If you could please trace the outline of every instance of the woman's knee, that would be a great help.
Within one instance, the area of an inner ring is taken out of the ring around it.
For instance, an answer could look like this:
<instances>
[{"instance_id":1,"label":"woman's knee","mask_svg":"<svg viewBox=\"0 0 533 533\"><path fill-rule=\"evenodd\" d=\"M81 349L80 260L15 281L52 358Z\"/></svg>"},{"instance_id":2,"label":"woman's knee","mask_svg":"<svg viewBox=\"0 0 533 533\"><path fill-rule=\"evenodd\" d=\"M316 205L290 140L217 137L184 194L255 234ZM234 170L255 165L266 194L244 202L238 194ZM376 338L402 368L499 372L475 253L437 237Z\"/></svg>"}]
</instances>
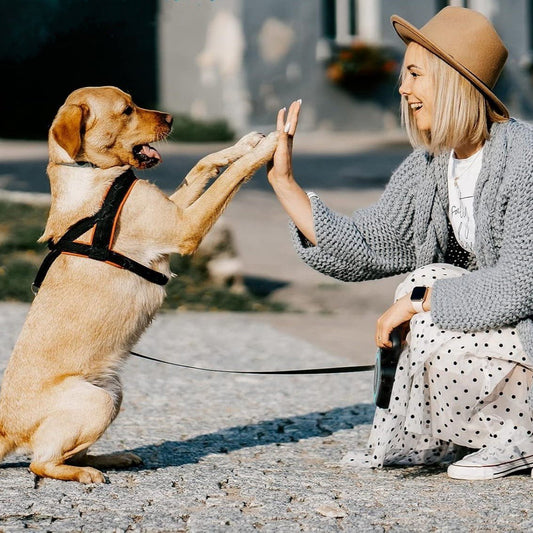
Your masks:
<instances>
[{"instance_id":1,"label":"woman's knee","mask_svg":"<svg viewBox=\"0 0 533 533\"><path fill-rule=\"evenodd\" d=\"M434 263L419 268L409 274L397 287L395 295L395 301L411 292L414 287L421 286L432 287L436 280L446 278L460 277L468 272L468 271L460 267L445 263Z\"/></svg>"}]
</instances>

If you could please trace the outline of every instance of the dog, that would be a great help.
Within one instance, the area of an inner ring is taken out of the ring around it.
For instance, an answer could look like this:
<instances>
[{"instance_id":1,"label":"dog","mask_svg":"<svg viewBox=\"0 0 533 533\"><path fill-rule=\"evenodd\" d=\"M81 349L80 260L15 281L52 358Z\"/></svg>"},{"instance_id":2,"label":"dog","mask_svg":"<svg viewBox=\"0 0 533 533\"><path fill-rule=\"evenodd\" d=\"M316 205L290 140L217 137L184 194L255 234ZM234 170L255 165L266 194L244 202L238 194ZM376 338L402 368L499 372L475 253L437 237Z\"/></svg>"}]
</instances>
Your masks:
<instances>
[{"instance_id":1,"label":"dog","mask_svg":"<svg viewBox=\"0 0 533 533\"><path fill-rule=\"evenodd\" d=\"M136 179L130 170L149 168L161 162L160 154L149 144L165 138L171 131L172 115L138 107L125 92L111 86L81 88L70 94L54 119L49 132L49 163L47 167L51 190L50 212L41 241L58 247L81 219L86 225L53 258L44 275L6 369L0 393L0 459L16 449L26 449L32 453L30 469L36 476L90 483L104 482L106 478L98 468L122 468L141 464L141 459L130 452L91 457L87 450L104 432L118 414L123 394L118 370L164 300L164 282L170 275L169 254L192 254L240 186L259 168L272 159L277 143L277 135L248 134L233 146L202 158L185 178L174 194L168 196L148 181ZM90 246L99 230L92 217L101 212L102 201L122 176L128 176L132 184L118 209L111 233L107 260L92 251L86 254L76 253L77 247ZM217 176L216 180L204 191L208 181Z\"/></svg>"}]
</instances>

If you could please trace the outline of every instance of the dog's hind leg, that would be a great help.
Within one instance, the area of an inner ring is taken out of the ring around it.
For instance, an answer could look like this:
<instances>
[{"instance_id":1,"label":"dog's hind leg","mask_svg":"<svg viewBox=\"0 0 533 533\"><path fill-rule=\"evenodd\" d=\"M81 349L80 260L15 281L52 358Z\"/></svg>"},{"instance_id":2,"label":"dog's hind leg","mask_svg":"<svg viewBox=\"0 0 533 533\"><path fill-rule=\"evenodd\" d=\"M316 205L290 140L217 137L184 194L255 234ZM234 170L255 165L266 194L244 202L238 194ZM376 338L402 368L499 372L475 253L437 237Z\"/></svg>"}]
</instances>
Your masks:
<instances>
[{"instance_id":1,"label":"dog's hind leg","mask_svg":"<svg viewBox=\"0 0 533 533\"><path fill-rule=\"evenodd\" d=\"M210 154L201 159L186 176L174 194L170 198L175 204L182 208L186 208L191 204L200 196L204 189L207 182L219 174L219 169L229 165L256 147L264 137L264 134L253 132L244 136L234 145L221 151Z\"/></svg>"},{"instance_id":2,"label":"dog's hind leg","mask_svg":"<svg viewBox=\"0 0 533 533\"><path fill-rule=\"evenodd\" d=\"M115 416L116 409L112 396L105 390L89 383L79 381L60 395L60 404L42 422L32 437L30 444L33 451L33 458L29 469L38 476L66 480L78 481L84 483L97 483L106 481L103 475L99 470L88 466L82 467L74 465L66 464L71 458L86 451L103 433Z\"/></svg>"},{"instance_id":3,"label":"dog's hind leg","mask_svg":"<svg viewBox=\"0 0 533 533\"><path fill-rule=\"evenodd\" d=\"M0 426L0 461L9 453L14 450L16 446L12 440L8 438L8 437L2 428Z\"/></svg>"}]
</instances>

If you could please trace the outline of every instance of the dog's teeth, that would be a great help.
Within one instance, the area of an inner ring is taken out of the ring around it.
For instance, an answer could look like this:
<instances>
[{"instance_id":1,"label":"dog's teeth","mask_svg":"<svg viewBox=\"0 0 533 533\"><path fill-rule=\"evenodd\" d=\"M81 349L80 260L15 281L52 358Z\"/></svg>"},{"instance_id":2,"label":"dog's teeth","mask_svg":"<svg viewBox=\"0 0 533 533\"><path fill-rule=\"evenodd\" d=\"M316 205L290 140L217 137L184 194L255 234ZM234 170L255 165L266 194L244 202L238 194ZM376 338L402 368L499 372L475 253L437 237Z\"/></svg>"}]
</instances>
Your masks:
<instances>
[{"instance_id":1,"label":"dog's teeth","mask_svg":"<svg viewBox=\"0 0 533 533\"><path fill-rule=\"evenodd\" d=\"M147 143L142 145L137 145L133 148L133 152L137 160L148 165L153 166L158 163L162 161L162 159L158 151Z\"/></svg>"}]
</instances>

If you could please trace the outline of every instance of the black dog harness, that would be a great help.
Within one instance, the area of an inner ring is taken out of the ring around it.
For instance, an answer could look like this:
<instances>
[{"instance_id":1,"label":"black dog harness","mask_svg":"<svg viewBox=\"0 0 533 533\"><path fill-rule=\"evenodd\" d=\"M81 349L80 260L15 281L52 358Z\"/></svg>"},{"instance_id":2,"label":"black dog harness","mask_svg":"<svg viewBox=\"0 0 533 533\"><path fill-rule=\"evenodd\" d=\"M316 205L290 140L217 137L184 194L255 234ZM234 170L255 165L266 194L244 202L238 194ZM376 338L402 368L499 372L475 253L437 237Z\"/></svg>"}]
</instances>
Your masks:
<instances>
[{"instance_id":1,"label":"black dog harness","mask_svg":"<svg viewBox=\"0 0 533 533\"><path fill-rule=\"evenodd\" d=\"M32 290L36 293L40 287L51 265L60 254L65 254L88 258L104 262L115 267L128 270L155 284L164 285L169 281L168 277L161 273L143 265L111 249L119 217L124 204L137 179L132 171L128 170L115 179L108 191L100 209L96 214L81 220L71 226L63 236L55 243L51 240L47 241L50 251L43 261L32 286ZM76 241L77 238L93 228L89 243Z\"/></svg>"}]
</instances>

